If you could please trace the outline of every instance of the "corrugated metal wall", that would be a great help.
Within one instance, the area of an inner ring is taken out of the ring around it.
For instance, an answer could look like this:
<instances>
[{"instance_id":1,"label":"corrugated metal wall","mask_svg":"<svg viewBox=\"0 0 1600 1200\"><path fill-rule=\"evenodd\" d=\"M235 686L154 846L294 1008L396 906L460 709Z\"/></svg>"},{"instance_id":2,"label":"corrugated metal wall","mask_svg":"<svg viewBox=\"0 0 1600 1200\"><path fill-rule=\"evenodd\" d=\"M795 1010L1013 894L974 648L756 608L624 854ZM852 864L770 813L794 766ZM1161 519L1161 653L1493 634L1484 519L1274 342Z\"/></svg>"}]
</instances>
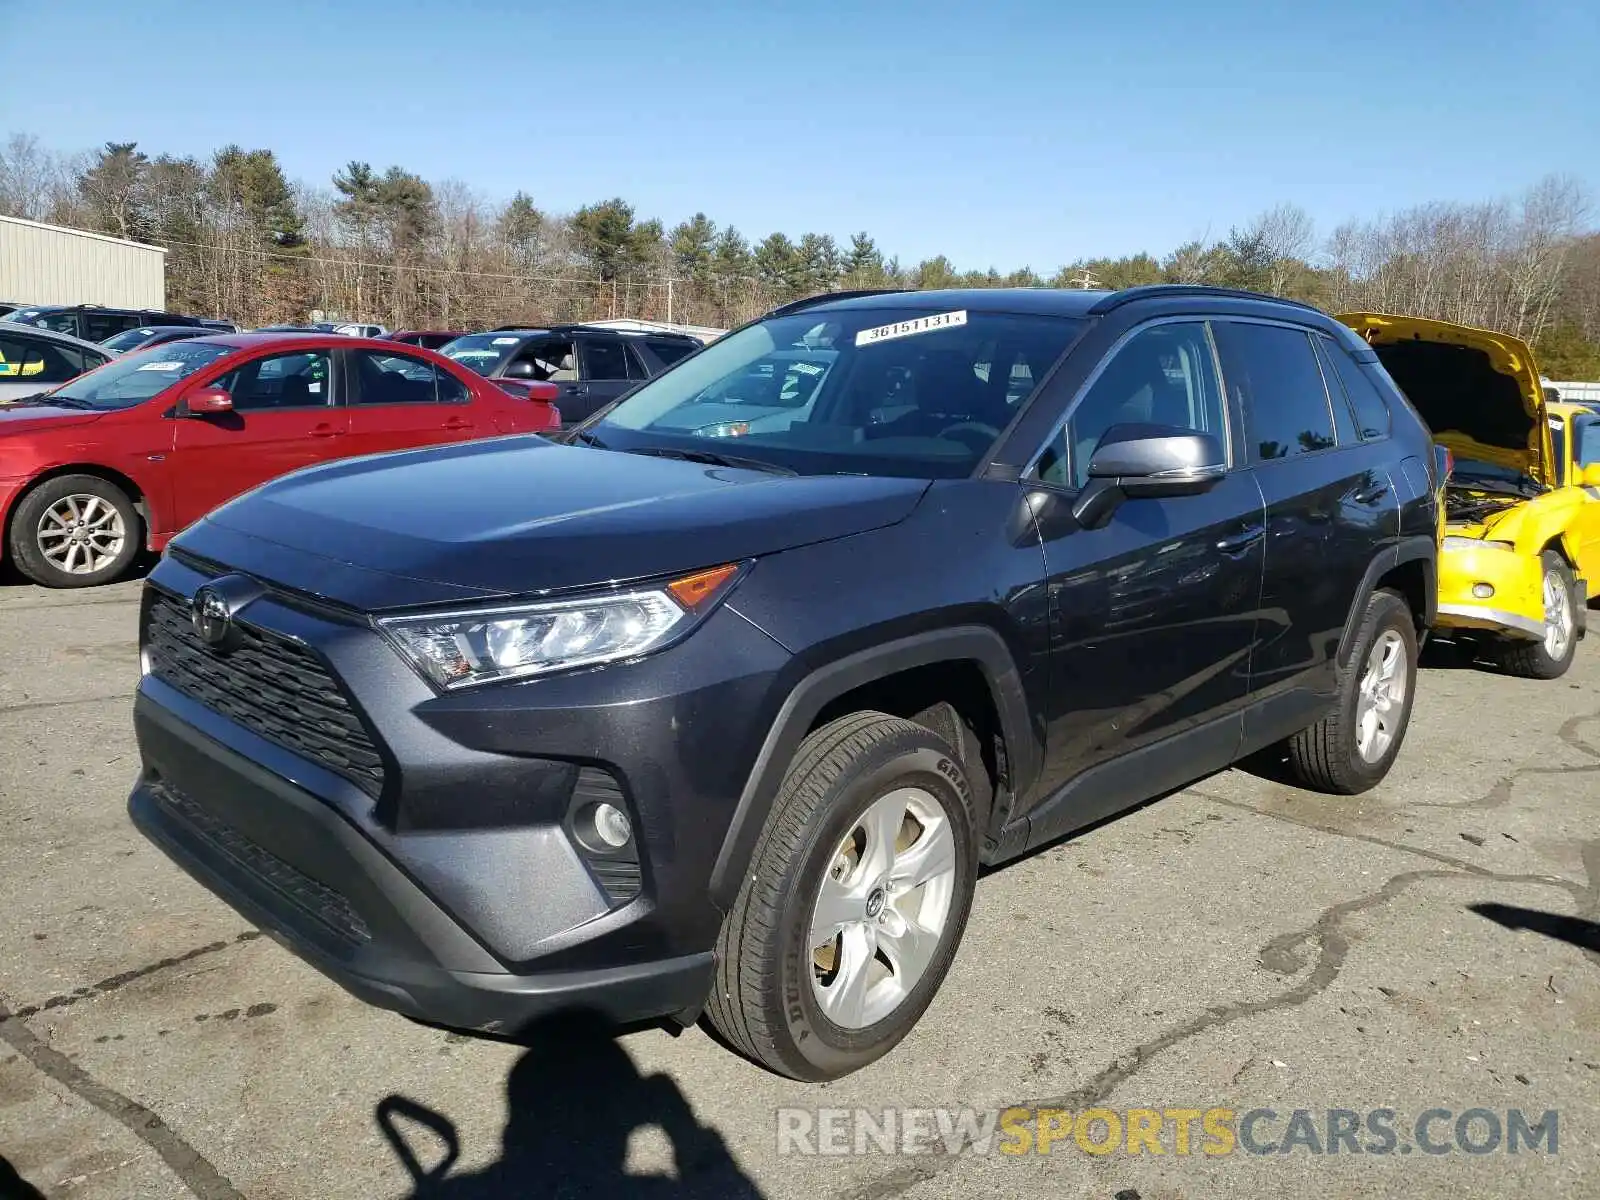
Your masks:
<instances>
[{"instance_id":1,"label":"corrugated metal wall","mask_svg":"<svg viewBox=\"0 0 1600 1200\"><path fill-rule=\"evenodd\" d=\"M0 300L37 304L94 303L109 306L161 308L165 306L165 250L101 235L0 216Z\"/></svg>"}]
</instances>

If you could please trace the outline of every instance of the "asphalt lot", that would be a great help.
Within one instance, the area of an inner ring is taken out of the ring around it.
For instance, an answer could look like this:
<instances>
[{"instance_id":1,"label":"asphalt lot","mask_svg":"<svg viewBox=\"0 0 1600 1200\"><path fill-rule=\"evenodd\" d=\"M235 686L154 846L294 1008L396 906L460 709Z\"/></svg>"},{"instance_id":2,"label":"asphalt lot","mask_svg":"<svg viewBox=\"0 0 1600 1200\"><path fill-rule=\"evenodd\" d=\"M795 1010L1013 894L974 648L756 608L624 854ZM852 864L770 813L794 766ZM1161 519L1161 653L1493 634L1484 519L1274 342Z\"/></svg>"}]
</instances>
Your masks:
<instances>
[{"instance_id":1,"label":"asphalt lot","mask_svg":"<svg viewBox=\"0 0 1600 1200\"><path fill-rule=\"evenodd\" d=\"M888 1060L829 1087L800 1085L768 1075L725 1052L703 1033L638 1032L616 1042L551 1035L527 1050L448 1035L360 1005L247 925L132 833L123 806L136 763L128 713L136 678L136 583L75 594L0 584L0 1156L46 1196L80 1198L529 1197L564 1194L886 1200L890 1197L1244 1197L1600 1195L1600 953L1561 938L1594 939L1600 912L1600 646L1587 642L1567 679L1540 684L1442 664L1424 670L1408 742L1386 785L1360 799L1321 798L1238 770L1222 774L984 878L954 973L920 1027ZM1085 1154L1068 1137L1048 1155L779 1156L776 1109L1009 1106L1273 1109L1283 1117L1262 1136L1282 1139L1290 1110L1396 1108L1401 1126L1430 1107L1559 1112L1559 1152L1411 1154L1175 1154ZM1515 931L1470 909L1490 903L1586 921Z\"/></svg>"}]
</instances>

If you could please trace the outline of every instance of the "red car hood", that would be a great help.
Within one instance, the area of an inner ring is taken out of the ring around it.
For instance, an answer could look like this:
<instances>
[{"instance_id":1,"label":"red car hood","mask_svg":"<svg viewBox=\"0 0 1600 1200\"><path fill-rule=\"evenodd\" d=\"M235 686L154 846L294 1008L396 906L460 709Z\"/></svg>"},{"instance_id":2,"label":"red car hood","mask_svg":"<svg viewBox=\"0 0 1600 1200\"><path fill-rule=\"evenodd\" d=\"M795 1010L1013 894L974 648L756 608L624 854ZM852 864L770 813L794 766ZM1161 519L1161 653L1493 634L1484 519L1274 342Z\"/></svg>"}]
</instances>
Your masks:
<instances>
[{"instance_id":1,"label":"red car hood","mask_svg":"<svg viewBox=\"0 0 1600 1200\"><path fill-rule=\"evenodd\" d=\"M105 413L59 407L22 403L0 404L0 435L31 433L89 423L100 419Z\"/></svg>"}]
</instances>

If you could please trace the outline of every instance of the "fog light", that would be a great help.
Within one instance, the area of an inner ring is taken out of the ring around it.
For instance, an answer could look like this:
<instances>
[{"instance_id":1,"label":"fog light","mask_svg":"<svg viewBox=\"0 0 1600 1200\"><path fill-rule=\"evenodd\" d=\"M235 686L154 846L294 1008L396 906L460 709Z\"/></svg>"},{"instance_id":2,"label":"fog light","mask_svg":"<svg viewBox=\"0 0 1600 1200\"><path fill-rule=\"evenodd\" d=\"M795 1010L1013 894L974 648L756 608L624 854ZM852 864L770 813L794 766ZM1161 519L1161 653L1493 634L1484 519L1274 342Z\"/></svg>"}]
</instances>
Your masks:
<instances>
[{"instance_id":1,"label":"fog light","mask_svg":"<svg viewBox=\"0 0 1600 1200\"><path fill-rule=\"evenodd\" d=\"M595 835L600 842L606 846L615 849L626 846L631 838L631 824L626 814L615 806L608 803L601 803L593 808L592 819Z\"/></svg>"},{"instance_id":2,"label":"fog light","mask_svg":"<svg viewBox=\"0 0 1600 1200\"><path fill-rule=\"evenodd\" d=\"M1493 586L1485 582L1478 582L1473 585L1472 593L1475 598L1482 599L1488 599L1494 597L1495 591Z\"/></svg>"}]
</instances>

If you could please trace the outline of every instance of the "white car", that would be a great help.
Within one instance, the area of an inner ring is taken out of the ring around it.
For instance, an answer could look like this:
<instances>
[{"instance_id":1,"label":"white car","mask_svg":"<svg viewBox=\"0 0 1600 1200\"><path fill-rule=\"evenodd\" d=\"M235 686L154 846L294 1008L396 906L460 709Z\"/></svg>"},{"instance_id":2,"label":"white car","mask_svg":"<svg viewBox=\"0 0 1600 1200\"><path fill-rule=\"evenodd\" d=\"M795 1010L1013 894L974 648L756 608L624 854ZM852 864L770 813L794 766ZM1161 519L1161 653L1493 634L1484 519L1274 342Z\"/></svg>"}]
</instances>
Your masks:
<instances>
[{"instance_id":1,"label":"white car","mask_svg":"<svg viewBox=\"0 0 1600 1200\"><path fill-rule=\"evenodd\" d=\"M49 330L0 321L0 405L45 391L110 361L115 356L103 346Z\"/></svg>"}]
</instances>

